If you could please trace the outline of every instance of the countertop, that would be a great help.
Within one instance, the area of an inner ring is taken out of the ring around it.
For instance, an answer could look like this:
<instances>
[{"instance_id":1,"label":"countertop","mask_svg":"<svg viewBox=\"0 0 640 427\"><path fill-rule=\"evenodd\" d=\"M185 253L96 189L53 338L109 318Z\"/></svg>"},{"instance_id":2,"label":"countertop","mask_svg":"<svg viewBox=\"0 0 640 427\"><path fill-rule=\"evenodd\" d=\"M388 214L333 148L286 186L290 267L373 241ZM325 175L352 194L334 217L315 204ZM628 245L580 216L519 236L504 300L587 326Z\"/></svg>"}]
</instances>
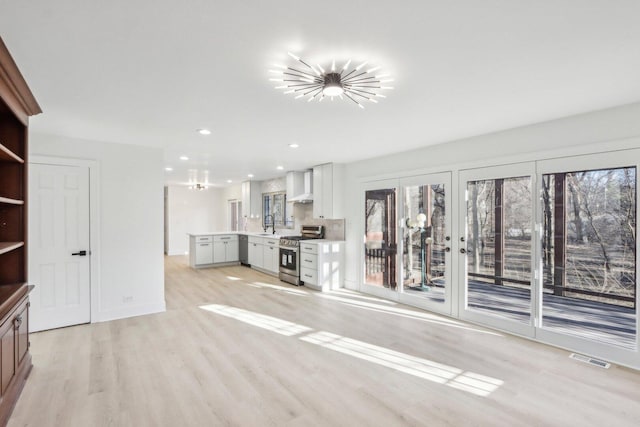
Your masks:
<instances>
[{"instance_id":1,"label":"countertop","mask_svg":"<svg viewBox=\"0 0 640 427\"><path fill-rule=\"evenodd\" d=\"M193 237L204 236L227 235L244 235L270 238L278 238L293 235L300 235L293 232L289 233L281 233L277 232L276 234L260 232L234 231L228 231L224 232L207 232L191 233L187 233L188 236Z\"/></svg>"}]
</instances>

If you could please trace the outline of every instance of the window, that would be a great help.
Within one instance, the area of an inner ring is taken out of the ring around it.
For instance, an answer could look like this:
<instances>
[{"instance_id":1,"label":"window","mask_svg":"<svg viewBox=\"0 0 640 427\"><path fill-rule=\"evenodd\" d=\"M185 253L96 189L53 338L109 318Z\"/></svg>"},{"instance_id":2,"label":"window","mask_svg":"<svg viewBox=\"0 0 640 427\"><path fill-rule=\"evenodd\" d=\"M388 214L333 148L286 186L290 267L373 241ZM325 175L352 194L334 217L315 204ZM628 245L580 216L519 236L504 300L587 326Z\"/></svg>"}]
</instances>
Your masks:
<instances>
[{"instance_id":1,"label":"window","mask_svg":"<svg viewBox=\"0 0 640 427\"><path fill-rule=\"evenodd\" d=\"M274 193L263 193L263 225L266 227L275 227L273 226L285 227L289 226L291 221L287 221L286 204L286 192L276 192Z\"/></svg>"}]
</instances>

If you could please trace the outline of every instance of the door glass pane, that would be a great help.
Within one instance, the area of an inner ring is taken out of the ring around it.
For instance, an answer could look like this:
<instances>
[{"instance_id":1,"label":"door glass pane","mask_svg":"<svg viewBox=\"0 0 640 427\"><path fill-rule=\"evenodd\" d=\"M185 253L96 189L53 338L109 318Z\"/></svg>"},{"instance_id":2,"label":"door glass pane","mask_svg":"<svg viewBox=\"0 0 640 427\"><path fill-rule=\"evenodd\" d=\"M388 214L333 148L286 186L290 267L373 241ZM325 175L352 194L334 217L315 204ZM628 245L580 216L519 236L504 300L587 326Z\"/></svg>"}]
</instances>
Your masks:
<instances>
[{"instance_id":1,"label":"door glass pane","mask_svg":"<svg viewBox=\"0 0 640 427\"><path fill-rule=\"evenodd\" d=\"M597 341L635 349L636 332L636 169L632 167L609 169L591 170L543 175L542 211L543 215L542 249L543 265L543 327Z\"/></svg>"},{"instance_id":2,"label":"door glass pane","mask_svg":"<svg viewBox=\"0 0 640 427\"><path fill-rule=\"evenodd\" d=\"M404 187L404 210L407 223L403 235L404 242L403 257L403 292L427 298L437 302L445 302L446 274L445 249L448 245L446 240L447 234L445 218L445 187L443 183L436 185L420 185Z\"/></svg>"},{"instance_id":3,"label":"door glass pane","mask_svg":"<svg viewBox=\"0 0 640 427\"><path fill-rule=\"evenodd\" d=\"M532 218L531 205L531 177L513 177L511 178L471 181L467 182L467 230L466 234L467 268L467 309L526 323L530 322L531 304L531 223Z\"/></svg>"},{"instance_id":4,"label":"door glass pane","mask_svg":"<svg viewBox=\"0 0 640 427\"><path fill-rule=\"evenodd\" d=\"M396 189L382 189L365 191L365 248L364 283L396 290L397 286L396 271L397 240L396 233Z\"/></svg>"}]
</instances>

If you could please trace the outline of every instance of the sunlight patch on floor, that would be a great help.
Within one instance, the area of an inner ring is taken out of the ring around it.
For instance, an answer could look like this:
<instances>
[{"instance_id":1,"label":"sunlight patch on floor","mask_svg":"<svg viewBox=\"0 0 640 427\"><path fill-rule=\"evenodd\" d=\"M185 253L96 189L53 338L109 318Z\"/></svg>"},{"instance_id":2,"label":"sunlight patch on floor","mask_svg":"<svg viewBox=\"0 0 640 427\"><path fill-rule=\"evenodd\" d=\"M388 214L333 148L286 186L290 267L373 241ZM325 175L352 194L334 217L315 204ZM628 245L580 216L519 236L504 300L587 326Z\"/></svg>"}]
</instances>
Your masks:
<instances>
[{"instance_id":1,"label":"sunlight patch on floor","mask_svg":"<svg viewBox=\"0 0 640 427\"><path fill-rule=\"evenodd\" d=\"M309 293L306 291L298 289L293 289L289 287L270 284L262 282L255 282L251 283L246 283L250 286L258 288L266 288L284 292L292 295L303 296L307 296Z\"/></svg>"},{"instance_id":2,"label":"sunlight patch on floor","mask_svg":"<svg viewBox=\"0 0 640 427\"><path fill-rule=\"evenodd\" d=\"M319 297L334 300L353 307L395 315L402 317L433 323L444 326L457 328L494 336L503 336L502 334L474 327L464 323L433 314L400 308L394 307L390 307L333 295L323 293L318 295Z\"/></svg>"},{"instance_id":3,"label":"sunlight patch on floor","mask_svg":"<svg viewBox=\"0 0 640 427\"><path fill-rule=\"evenodd\" d=\"M200 308L217 314L231 318L286 336L291 336L310 331L313 329L311 328L277 318L225 305L211 304L210 305L200 306Z\"/></svg>"},{"instance_id":4,"label":"sunlight patch on floor","mask_svg":"<svg viewBox=\"0 0 640 427\"><path fill-rule=\"evenodd\" d=\"M324 331L315 331L309 327L273 317L242 309L218 304L203 305L199 308L283 335L292 337L298 335L300 340L306 342L401 372L439 384L444 385L479 396L486 397L496 390L503 384L502 380L467 371L444 364L400 352Z\"/></svg>"}]
</instances>

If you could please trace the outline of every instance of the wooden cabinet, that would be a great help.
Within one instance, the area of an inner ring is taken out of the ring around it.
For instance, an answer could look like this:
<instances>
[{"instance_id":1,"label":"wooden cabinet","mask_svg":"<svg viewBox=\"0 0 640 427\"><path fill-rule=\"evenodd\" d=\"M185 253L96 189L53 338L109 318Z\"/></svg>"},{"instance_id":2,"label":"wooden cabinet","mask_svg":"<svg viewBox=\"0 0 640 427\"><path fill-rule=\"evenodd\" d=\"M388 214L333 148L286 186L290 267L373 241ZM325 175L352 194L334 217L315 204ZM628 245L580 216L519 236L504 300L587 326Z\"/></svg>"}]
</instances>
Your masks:
<instances>
[{"instance_id":1,"label":"wooden cabinet","mask_svg":"<svg viewBox=\"0 0 640 427\"><path fill-rule=\"evenodd\" d=\"M318 165L313 168L313 214L314 218L338 219L344 217L343 205L344 165L329 163L328 164Z\"/></svg>"},{"instance_id":2,"label":"wooden cabinet","mask_svg":"<svg viewBox=\"0 0 640 427\"><path fill-rule=\"evenodd\" d=\"M344 242L340 241L334 241L316 240L314 241L302 241L300 247L300 280L308 287L319 290L324 291L337 289L343 287L344 275Z\"/></svg>"},{"instance_id":3,"label":"wooden cabinet","mask_svg":"<svg viewBox=\"0 0 640 427\"><path fill-rule=\"evenodd\" d=\"M242 183L242 216L249 218L261 218L262 212L262 185L260 181L246 181Z\"/></svg>"},{"instance_id":4,"label":"wooden cabinet","mask_svg":"<svg viewBox=\"0 0 640 427\"><path fill-rule=\"evenodd\" d=\"M0 37L0 371L0 426L5 424L20 393L32 366L29 352L28 323L28 293L32 287L27 286L27 202L28 122L29 116L41 113L40 108L28 87L4 43Z\"/></svg>"}]
</instances>

